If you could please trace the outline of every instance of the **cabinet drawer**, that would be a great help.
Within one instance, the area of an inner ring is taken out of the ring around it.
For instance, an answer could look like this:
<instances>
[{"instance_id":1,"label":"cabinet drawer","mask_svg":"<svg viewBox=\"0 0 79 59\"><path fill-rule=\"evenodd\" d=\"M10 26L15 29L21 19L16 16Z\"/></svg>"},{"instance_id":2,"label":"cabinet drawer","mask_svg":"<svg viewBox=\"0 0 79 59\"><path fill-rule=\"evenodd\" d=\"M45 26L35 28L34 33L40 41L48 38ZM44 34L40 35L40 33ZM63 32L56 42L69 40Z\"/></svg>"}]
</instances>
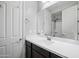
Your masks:
<instances>
[{"instance_id":1,"label":"cabinet drawer","mask_svg":"<svg viewBox=\"0 0 79 59\"><path fill-rule=\"evenodd\" d=\"M30 46L31 48L31 43L27 41L25 41L26 46Z\"/></svg>"},{"instance_id":2,"label":"cabinet drawer","mask_svg":"<svg viewBox=\"0 0 79 59\"><path fill-rule=\"evenodd\" d=\"M42 55L46 57L49 57L49 52L33 44L32 45L32 49L33 49Z\"/></svg>"}]
</instances>

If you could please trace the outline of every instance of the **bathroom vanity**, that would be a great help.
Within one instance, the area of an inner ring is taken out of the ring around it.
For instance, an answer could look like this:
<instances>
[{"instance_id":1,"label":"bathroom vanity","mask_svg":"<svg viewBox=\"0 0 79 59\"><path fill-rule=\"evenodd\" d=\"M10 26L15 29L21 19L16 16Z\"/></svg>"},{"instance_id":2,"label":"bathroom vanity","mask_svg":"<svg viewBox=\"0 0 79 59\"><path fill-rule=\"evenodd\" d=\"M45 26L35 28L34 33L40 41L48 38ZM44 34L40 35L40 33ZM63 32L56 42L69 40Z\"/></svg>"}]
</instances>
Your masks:
<instances>
[{"instance_id":1,"label":"bathroom vanity","mask_svg":"<svg viewBox=\"0 0 79 59\"><path fill-rule=\"evenodd\" d=\"M52 37L54 38L51 37L51 41L47 40L48 39L44 36L36 35L30 35L26 37L26 57L29 58L78 58L79 56L79 52L78 54L79 48L79 42L78 41L70 40L69 42L69 39L63 38ZM63 39L65 40L62 40Z\"/></svg>"},{"instance_id":2,"label":"bathroom vanity","mask_svg":"<svg viewBox=\"0 0 79 59\"><path fill-rule=\"evenodd\" d=\"M52 54L49 50L48 52L47 50L40 47L35 44L32 43L26 40L25 44L26 42L26 58L60 58L62 57L57 55L53 53Z\"/></svg>"}]
</instances>

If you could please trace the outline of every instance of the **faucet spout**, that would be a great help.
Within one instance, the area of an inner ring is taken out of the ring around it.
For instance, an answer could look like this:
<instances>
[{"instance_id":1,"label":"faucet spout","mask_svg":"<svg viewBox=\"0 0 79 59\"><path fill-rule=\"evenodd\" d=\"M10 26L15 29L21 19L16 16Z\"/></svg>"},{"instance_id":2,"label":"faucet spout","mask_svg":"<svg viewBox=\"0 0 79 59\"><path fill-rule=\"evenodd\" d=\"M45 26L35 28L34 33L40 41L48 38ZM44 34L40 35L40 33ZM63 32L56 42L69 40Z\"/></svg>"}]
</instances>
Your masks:
<instances>
[{"instance_id":1,"label":"faucet spout","mask_svg":"<svg viewBox=\"0 0 79 59\"><path fill-rule=\"evenodd\" d=\"M51 39L48 35L47 37L48 38L46 39L51 41Z\"/></svg>"}]
</instances>

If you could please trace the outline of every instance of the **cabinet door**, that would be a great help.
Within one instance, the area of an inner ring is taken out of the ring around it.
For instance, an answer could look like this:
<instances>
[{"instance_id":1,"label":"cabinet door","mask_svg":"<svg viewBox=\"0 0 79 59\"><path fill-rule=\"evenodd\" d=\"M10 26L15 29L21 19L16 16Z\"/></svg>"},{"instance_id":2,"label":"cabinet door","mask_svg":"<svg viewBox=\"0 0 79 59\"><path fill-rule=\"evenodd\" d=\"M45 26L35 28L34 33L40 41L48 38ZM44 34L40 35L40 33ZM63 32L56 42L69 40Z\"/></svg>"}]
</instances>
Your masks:
<instances>
[{"instance_id":1,"label":"cabinet door","mask_svg":"<svg viewBox=\"0 0 79 59\"><path fill-rule=\"evenodd\" d=\"M25 51L26 49L25 56L27 58L31 58L31 43L27 41L25 41Z\"/></svg>"},{"instance_id":2,"label":"cabinet door","mask_svg":"<svg viewBox=\"0 0 79 59\"><path fill-rule=\"evenodd\" d=\"M50 57L49 56L49 52L40 47L36 46L37 45L32 44L32 50L34 50L38 52L38 53L42 55L46 58Z\"/></svg>"},{"instance_id":3,"label":"cabinet door","mask_svg":"<svg viewBox=\"0 0 79 59\"><path fill-rule=\"evenodd\" d=\"M44 56L43 56L34 50L32 50L32 58L44 58Z\"/></svg>"},{"instance_id":4,"label":"cabinet door","mask_svg":"<svg viewBox=\"0 0 79 59\"><path fill-rule=\"evenodd\" d=\"M31 47L27 46L26 47L26 58L31 58Z\"/></svg>"}]
</instances>

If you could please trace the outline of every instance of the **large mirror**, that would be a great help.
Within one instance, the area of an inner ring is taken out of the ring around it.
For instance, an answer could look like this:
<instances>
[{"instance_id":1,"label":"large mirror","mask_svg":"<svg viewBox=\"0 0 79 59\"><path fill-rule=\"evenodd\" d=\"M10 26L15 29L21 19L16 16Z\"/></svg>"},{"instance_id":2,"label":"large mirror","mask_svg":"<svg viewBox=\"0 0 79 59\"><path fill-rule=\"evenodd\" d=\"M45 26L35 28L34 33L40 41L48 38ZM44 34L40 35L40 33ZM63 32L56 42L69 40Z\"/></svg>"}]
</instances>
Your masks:
<instances>
[{"instance_id":1,"label":"large mirror","mask_svg":"<svg viewBox=\"0 0 79 59\"><path fill-rule=\"evenodd\" d=\"M78 2L76 1L60 1L62 2L57 2L56 4L56 2L52 4L49 3L50 6L47 7L45 6L42 7L38 14L38 27L37 25L38 29L38 33L41 33L42 34L51 36L56 37L66 38L76 40L78 40Z\"/></svg>"},{"instance_id":2,"label":"large mirror","mask_svg":"<svg viewBox=\"0 0 79 59\"><path fill-rule=\"evenodd\" d=\"M51 27L52 33L52 35L55 37L61 37L62 35L62 11L60 11L51 15L52 20L51 21L51 25L52 29Z\"/></svg>"}]
</instances>

